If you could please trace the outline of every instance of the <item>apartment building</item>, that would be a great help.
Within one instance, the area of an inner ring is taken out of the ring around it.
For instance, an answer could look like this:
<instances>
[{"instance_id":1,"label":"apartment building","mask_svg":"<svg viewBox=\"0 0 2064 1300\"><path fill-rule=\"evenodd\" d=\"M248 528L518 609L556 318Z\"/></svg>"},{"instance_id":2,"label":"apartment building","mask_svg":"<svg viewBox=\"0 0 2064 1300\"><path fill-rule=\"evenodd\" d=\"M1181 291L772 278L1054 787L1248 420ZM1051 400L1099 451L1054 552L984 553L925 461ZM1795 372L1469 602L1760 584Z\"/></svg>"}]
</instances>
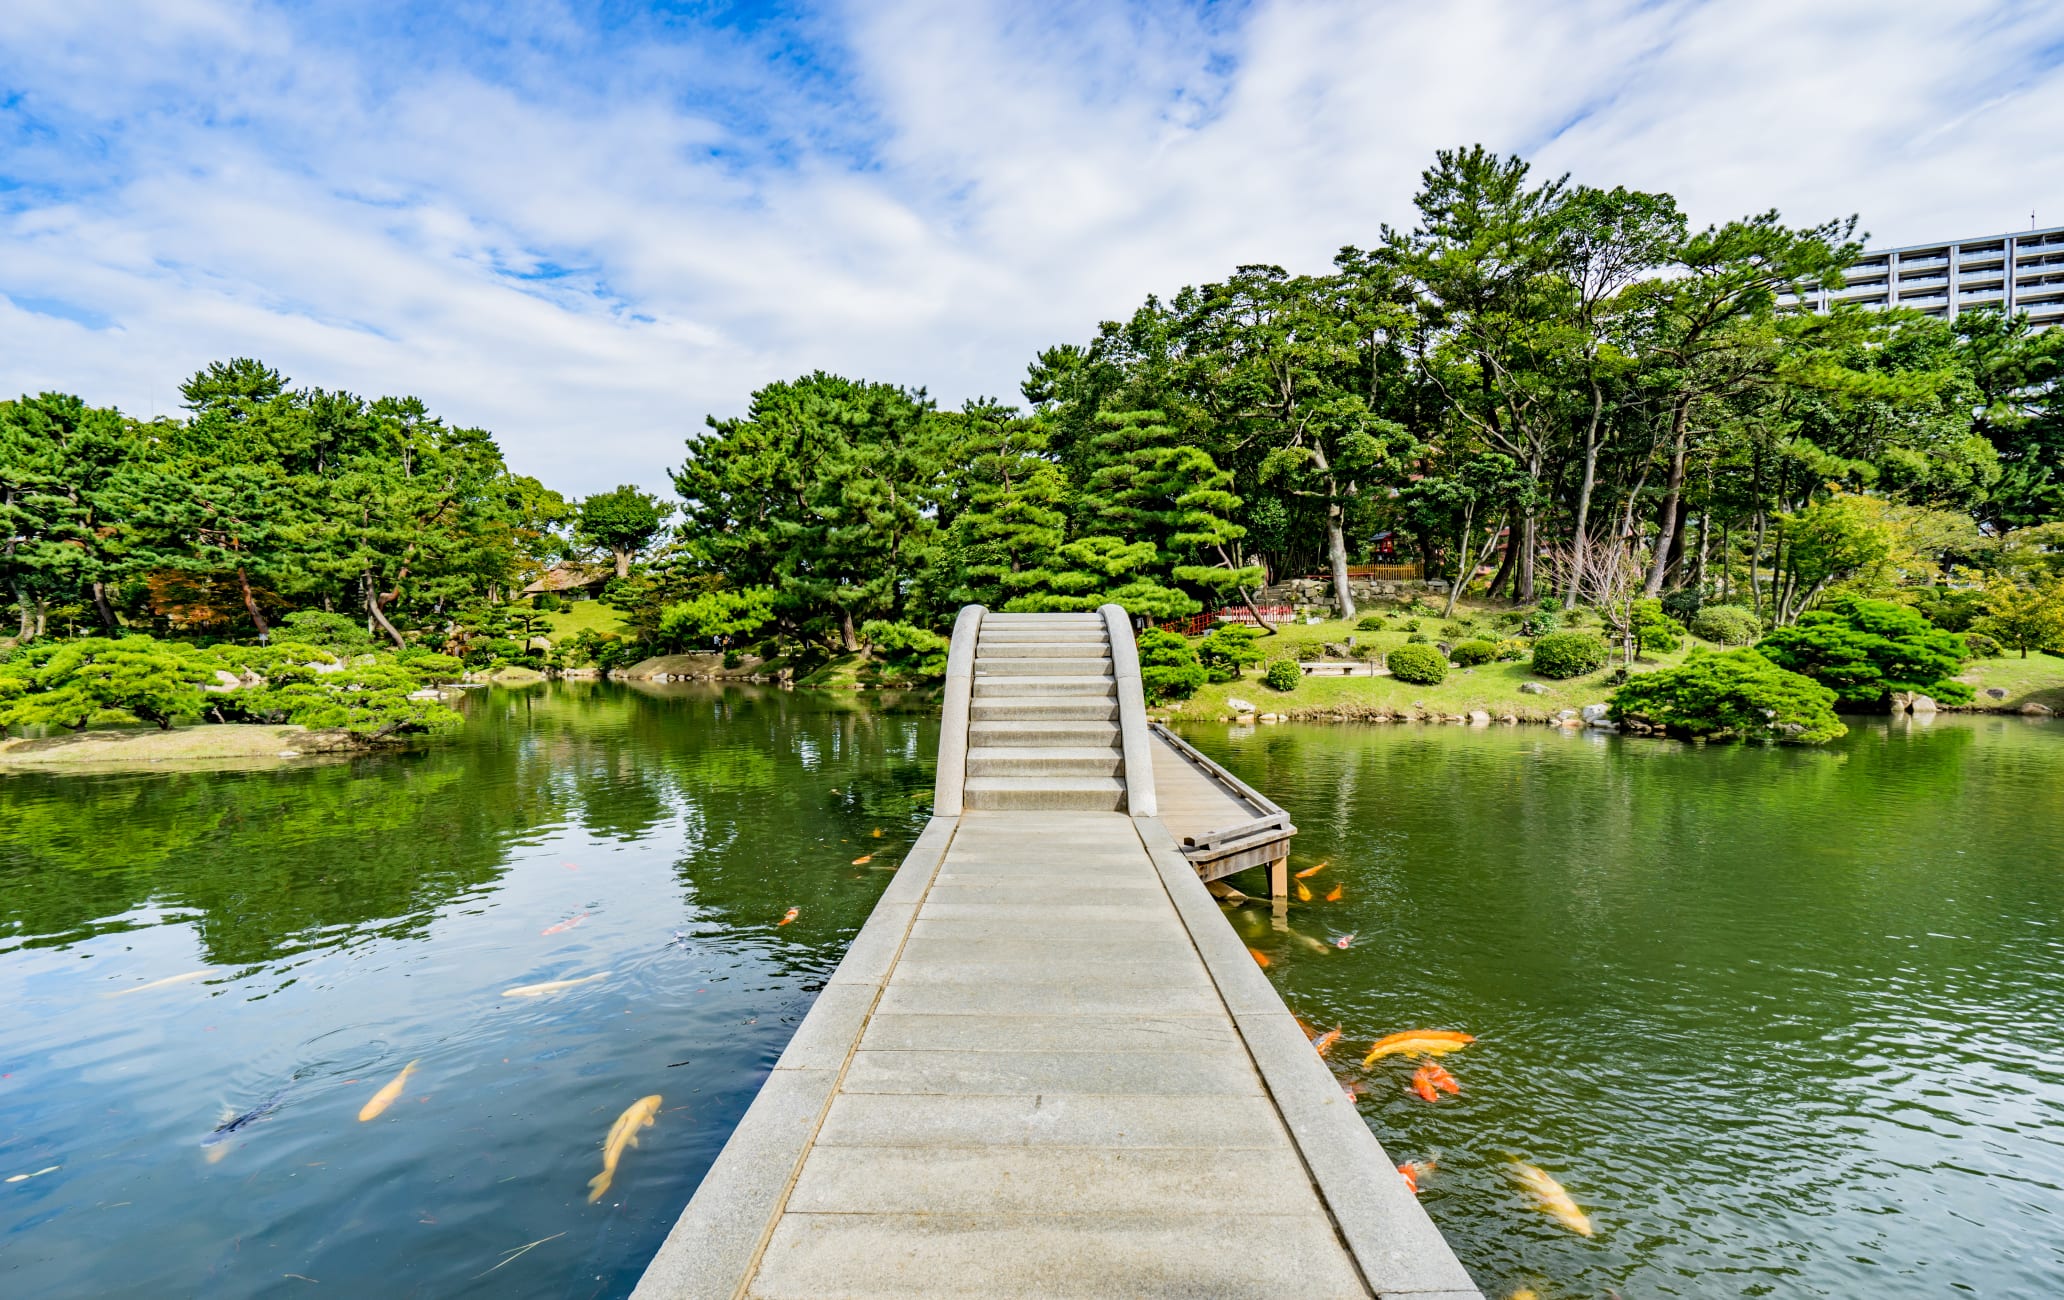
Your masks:
<instances>
[{"instance_id":1,"label":"apartment building","mask_svg":"<svg viewBox=\"0 0 2064 1300\"><path fill-rule=\"evenodd\" d=\"M2025 312L2036 327L2064 323L2064 226L1942 244L1930 244L1866 251L1847 274L1844 289L1808 293L1804 305L1820 312L1842 303L1882 308L1893 304L1935 316L1953 318L1959 311L1997 307L2011 313Z\"/></svg>"}]
</instances>

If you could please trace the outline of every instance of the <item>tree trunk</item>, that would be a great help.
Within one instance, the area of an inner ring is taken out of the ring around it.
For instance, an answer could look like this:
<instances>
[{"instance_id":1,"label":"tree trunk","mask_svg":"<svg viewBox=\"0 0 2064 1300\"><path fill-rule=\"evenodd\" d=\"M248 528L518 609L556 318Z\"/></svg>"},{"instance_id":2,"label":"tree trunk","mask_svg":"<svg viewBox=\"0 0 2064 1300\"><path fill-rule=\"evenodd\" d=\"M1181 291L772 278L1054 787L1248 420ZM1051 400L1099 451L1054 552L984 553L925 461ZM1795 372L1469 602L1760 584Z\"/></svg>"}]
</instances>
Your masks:
<instances>
[{"instance_id":1,"label":"tree trunk","mask_svg":"<svg viewBox=\"0 0 2064 1300\"><path fill-rule=\"evenodd\" d=\"M91 594L97 615L107 636L116 637L120 632L119 622L107 597L104 584L96 579L90 585Z\"/></svg>"},{"instance_id":2,"label":"tree trunk","mask_svg":"<svg viewBox=\"0 0 2064 1300\"><path fill-rule=\"evenodd\" d=\"M1669 540L1669 555L1666 573L1666 585L1674 590L1685 585L1685 566L1689 513L1680 503L1675 526Z\"/></svg>"},{"instance_id":3,"label":"tree trunk","mask_svg":"<svg viewBox=\"0 0 2064 1300\"><path fill-rule=\"evenodd\" d=\"M1351 620L1356 617L1357 610L1351 593L1348 569L1348 556L1344 538L1343 511L1336 501L1329 501L1326 524L1327 539L1333 584L1336 590L1336 600L1340 619Z\"/></svg>"},{"instance_id":4,"label":"tree trunk","mask_svg":"<svg viewBox=\"0 0 2064 1300\"><path fill-rule=\"evenodd\" d=\"M847 653L859 652L860 644L850 610L840 608L840 630L843 650Z\"/></svg>"},{"instance_id":5,"label":"tree trunk","mask_svg":"<svg viewBox=\"0 0 2064 1300\"><path fill-rule=\"evenodd\" d=\"M1504 530L1506 539L1500 566L1486 589L1487 599L1496 600L1499 592L1513 576L1518 561L1519 529L1511 516L1507 516Z\"/></svg>"},{"instance_id":6,"label":"tree trunk","mask_svg":"<svg viewBox=\"0 0 2064 1300\"><path fill-rule=\"evenodd\" d=\"M1755 515L1755 528L1748 577L1751 588L1752 610L1760 616L1763 610L1762 590L1760 576L1760 562L1766 538L1767 517L1759 505Z\"/></svg>"},{"instance_id":7,"label":"tree trunk","mask_svg":"<svg viewBox=\"0 0 2064 1300\"><path fill-rule=\"evenodd\" d=\"M380 605L377 588L371 574L367 572L364 576L364 588L369 619L388 635L398 649L406 649L406 640L388 619Z\"/></svg>"},{"instance_id":8,"label":"tree trunk","mask_svg":"<svg viewBox=\"0 0 2064 1300\"><path fill-rule=\"evenodd\" d=\"M1688 449L1688 397L1680 398L1672 413L1672 457L1666 487L1666 495L1658 520L1657 546L1644 592L1645 597L1654 598L1660 594L1669 562L1669 544L1678 527Z\"/></svg>"},{"instance_id":9,"label":"tree trunk","mask_svg":"<svg viewBox=\"0 0 2064 1300\"><path fill-rule=\"evenodd\" d=\"M613 549L613 556L616 578L621 579L627 578L632 557L632 552L620 549Z\"/></svg>"},{"instance_id":10,"label":"tree trunk","mask_svg":"<svg viewBox=\"0 0 2064 1300\"><path fill-rule=\"evenodd\" d=\"M25 644L33 640L37 633L37 621L35 613L35 604L24 586L16 584L15 593L19 619L18 641Z\"/></svg>"},{"instance_id":11,"label":"tree trunk","mask_svg":"<svg viewBox=\"0 0 2064 1300\"><path fill-rule=\"evenodd\" d=\"M269 640L269 626L265 619L255 598L245 567L240 564L237 568L237 576L244 605L257 633L260 644L266 644Z\"/></svg>"},{"instance_id":12,"label":"tree trunk","mask_svg":"<svg viewBox=\"0 0 2064 1300\"><path fill-rule=\"evenodd\" d=\"M1582 468L1574 521L1573 558L1567 587L1563 594L1563 608L1575 609L1589 557L1588 517L1596 481L1596 468L1600 442L1597 433L1602 421L1602 388L1594 381L1592 385L1592 409L1584 441Z\"/></svg>"}]
</instances>

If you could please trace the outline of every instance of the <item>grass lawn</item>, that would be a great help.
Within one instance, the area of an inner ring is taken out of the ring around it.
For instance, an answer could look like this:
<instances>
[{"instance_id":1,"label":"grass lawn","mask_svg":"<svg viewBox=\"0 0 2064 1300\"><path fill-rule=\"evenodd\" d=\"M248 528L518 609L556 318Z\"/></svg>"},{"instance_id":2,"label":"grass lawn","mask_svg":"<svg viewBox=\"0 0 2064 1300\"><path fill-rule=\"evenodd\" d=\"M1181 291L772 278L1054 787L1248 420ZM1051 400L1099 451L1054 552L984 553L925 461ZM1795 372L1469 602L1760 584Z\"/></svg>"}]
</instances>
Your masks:
<instances>
[{"instance_id":1,"label":"grass lawn","mask_svg":"<svg viewBox=\"0 0 2064 1300\"><path fill-rule=\"evenodd\" d=\"M1979 692L1973 707L2014 710L2026 703L2040 703L2064 715L2064 657L2032 652L2026 659L2015 656L1974 661L1957 679L1973 685ZM2004 699L1995 700L1983 694L1987 688L2000 688L2007 692Z\"/></svg>"},{"instance_id":2,"label":"grass lawn","mask_svg":"<svg viewBox=\"0 0 2064 1300\"><path fill-rule=\"evenodd\" d=\"M577 634L584 630L591 630L599 634L621 632L624 625L621 615L612 607L598 600L580 600L564 605L560 610L539 615L544 625L543 634L555 642Z\"/></svg>"}]
</instances>

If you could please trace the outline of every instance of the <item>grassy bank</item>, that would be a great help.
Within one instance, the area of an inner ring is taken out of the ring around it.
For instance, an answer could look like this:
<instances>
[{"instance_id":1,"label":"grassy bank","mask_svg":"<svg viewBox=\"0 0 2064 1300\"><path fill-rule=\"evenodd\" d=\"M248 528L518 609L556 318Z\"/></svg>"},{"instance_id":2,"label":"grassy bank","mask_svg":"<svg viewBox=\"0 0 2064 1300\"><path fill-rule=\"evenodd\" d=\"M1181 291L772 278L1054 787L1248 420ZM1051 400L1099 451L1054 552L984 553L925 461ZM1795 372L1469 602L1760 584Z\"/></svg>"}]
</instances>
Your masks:
<instances>
[{"instance_id":1,"label":"grassy bank","mask_svg":"<svg viewBox=\"0 0 2064 1300\"><path fill-rule=\"evenodd\" d=\"M169 729L133 729L89 731L34 738L0 739L0 768L92 767L102 769L165 766L239 767L266 764L313 755L347 752L361 747L347 731L314 731L294 725L210 724Z\"/></svg>"},{"instance_id":2,"label":"grassy bank","mask_svg":"<svg viewBox=\"0 0 2064 1300\"><path fill-rule=\"evenodd\" d=\"M1156 707L1154 714L1171 719L1233 717L1239 712L1228 702L1235 697L1253 704L1258 713L1275 713L1298 720L1353 720L1358 718L1453 716L1478 711L1530 721L1549 721L1560 711L1608 701L1613 688L1607 681L1619 664L1616 656L1596 674L1559 681L1536 675L1528 660L1489 663L1470 668L1451 667L1443 683L1429 686L1401 682L1389 677L1304 677L1293 692L1276 692L1261 680L1262 668L1250 668L1237 682L1207 683L1191 700ZM1997 658L1974 661L1960 677L1980 692L1972 708L2011 712L2032 701L2064 713L2064 659L2038 654L2027 659ZM1387 615L1384 630L1361 630L1352 622L1337 620L1287 626L1256 643L1269 660L1296 656L1300 646L1352 643L1356 652L1373 646L1384 654L1406 643L1411 635L1404 616ZM1515 635L1511 630L1490 628L1499 611L1462 607L1454 622L1469 622L1473 633L1490 637ZM1642 673L1678 664L1701 642L1687 636L1678 651L1642 657L1633 668ZM1453 642L1440 618L1418 615L1420 635ZM1542 694L1522 693L1522 683L1538 683ZM1985 696L1987 687L2005 690L2004 699Z\"/></svg>"}]
</instances>

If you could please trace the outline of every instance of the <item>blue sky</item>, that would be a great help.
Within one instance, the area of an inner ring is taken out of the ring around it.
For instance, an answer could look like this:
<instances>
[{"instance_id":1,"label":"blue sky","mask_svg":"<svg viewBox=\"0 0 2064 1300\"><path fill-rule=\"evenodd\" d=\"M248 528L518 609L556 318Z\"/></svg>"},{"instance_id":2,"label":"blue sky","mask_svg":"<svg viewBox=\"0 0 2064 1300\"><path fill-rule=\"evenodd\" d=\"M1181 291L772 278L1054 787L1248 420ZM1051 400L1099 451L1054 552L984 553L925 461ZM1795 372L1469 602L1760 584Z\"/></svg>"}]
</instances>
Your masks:
<instances>
[{"instance_id":1,"label":"blue sky","mask_svg":"<svg viewBox=\"0 0 2064 1300\"><path fill-rule=\"evenodd\" d=\"M1702 221L1775 207L1800 224L1856 213L1878 242L1904 243L2064 222L2064 4L1928 0L1543 0L1435 5L1366 0L1199 4L878 0L850 5L198 0L7 0L0 12L0 392L65 390L142 415L175 409L177 381L214 357L258 355L307 385L421 396L447 418L494 429L516 467L578 494L630 480L657 487L707 413L735 414L756 385L819 368L927 387L942 401L1015 393L1026 362L1043 345L1086 338L1099 320L1253 260L1318 270L1342 243L1370 243L1381 223L1407 224L1418 173L1438 147L1481 141L1589 183L1669 189Z\"/></svg>"}]
</instances>

